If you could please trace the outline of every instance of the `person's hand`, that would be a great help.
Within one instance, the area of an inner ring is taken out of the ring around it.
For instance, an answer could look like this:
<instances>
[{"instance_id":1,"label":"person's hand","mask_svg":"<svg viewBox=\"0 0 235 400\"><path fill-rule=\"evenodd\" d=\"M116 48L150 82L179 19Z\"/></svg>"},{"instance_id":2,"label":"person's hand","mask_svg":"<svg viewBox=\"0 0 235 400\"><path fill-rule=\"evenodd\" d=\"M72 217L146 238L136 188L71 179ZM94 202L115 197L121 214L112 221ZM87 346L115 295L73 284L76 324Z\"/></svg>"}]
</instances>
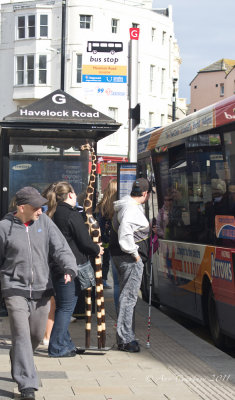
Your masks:
<instances>
[{"instance_id":1,"label":"person's hand","mask_svg":"<svg viewBox=\"0 0 235 400\"><path fill-rule=\"evenodd\" d=\"M98 244L100 248L99 256L103 255L104 251L104 248L103 248L101 243L98 243Z\"/></svg>"},{"instance_id":2,"label":"person's hand","mask_svg":"<svg viewBox=\"0 0 235 400\"><path fill-rule=\"evenodd\" d=\"M64 274L64 280L66 285L67 283L72 281L71 275L67 274Z\"/></svg>"},{"instance_id":3,"label":"person's hand","mask_svg":"<svg viewBox=\"0 0 235 400\"><path fill-rule=\"evenodd\" d=\"M135 258L135 261L138 262L141 258L139 254L138 257Z\"/></svg>"}]
</instances>

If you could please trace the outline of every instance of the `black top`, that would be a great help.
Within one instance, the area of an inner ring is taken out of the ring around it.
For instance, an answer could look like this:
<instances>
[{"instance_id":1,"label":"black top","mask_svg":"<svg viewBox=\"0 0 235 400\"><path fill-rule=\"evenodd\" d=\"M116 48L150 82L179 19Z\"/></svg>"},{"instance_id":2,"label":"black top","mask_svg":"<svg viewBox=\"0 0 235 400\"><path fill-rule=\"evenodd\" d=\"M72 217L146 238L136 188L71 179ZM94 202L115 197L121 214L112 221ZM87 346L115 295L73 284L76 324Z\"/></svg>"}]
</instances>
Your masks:
<instances>
[{"instance_id":1,"label":"black top","mask_svg":"<svg viewBox=\"0 0 235 400\"><path fill-rule=\"evenodd\" d=\"M83 264L88 260L88 256L92 256L96 257L100 251L99 245L93 242L88 232L88 230L81 214L78 210L67 203L63 202L58 203L56 211L53 217L53 220L60 230L65 237L70 247L76 258L77 264Z\"/></svg>"}]
</instances>

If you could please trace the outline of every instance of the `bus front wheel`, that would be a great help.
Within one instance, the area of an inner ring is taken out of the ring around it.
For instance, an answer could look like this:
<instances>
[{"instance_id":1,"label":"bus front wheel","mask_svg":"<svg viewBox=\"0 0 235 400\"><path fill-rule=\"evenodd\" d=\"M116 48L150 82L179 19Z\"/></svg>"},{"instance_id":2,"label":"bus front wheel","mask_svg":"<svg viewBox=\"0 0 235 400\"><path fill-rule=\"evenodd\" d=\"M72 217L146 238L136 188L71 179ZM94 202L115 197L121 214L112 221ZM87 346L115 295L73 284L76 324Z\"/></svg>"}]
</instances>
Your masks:
<instances>
[{"instance_id":1,"label":"bus front wheel","mask_svg":"<svg viewBox=\"0 0 235 400\"><path fill-rule=\"evenodd\" d=\"M212 287L210 287L208 295L208 319L210 332L214 343L218 348L223 348L224 346L224 340L225 340L224 336L221 331L221 329L219 323L217 311L216 304Z\"/></svg>"}]
</instances>

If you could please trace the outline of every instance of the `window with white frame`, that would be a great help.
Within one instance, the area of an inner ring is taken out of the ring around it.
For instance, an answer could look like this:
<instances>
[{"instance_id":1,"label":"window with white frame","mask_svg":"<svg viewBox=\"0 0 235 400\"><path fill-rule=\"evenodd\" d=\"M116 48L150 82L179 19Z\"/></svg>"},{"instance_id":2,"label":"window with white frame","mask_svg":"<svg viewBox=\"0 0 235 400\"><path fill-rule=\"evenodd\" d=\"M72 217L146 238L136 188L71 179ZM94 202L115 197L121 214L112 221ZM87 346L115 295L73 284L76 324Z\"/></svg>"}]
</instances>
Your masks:
<instances>
[{"instance_id":1,"label":"window with white frame","mask_svg":"<svg viewBox=\"0 0 235 400\"><path fill-rule=\"evenodd\" d=\"M223 97L224 95L224 85L222 82L220 85L220 96Z\"/></svg>"},{"instance_id":2,"label":"window with white frame","mask_svg":"<svg viewBox=\"0 0 235 400\"><path fill-rule=\"evenodd\" d=\"M152 41L153 43L156 39L156 28L152 28L151 33Z\"/></svg>"},{"instance_id":3,"label":"window with white frame","mask_svg":"<svg viewBox=\"0 0 235 400\"><path fill-rule=\"evenodd\" d=\"M119 21L120 20L112 18L111 23L111 25L112 33L116 34L118 33L118 29Z\"/></svg>"},{"instance_id":4,"label":"window with white frame","mask_svg":"<svg viewBox=\"0 0 235 400\"><path fill-rule=\"evenodd\" d=\"M35 62L36 58L34 55L21 55L16 57L16 85L25 85L46 84L47 82L47 55L39 55L37 59L37 63Z\"/></svg>"},{"instance_id":5,"label":"window with white frame","mask_svg":"<svg viewBox=\"0 0 235 400\"><path fill-rule=\"evenodd\" d=\"M152 93L154 88L155 76L155 65L150 65L150 93Z\"/></svg>"},{"instance_id":6,"label":"window with white frame","mask_svg":"<svg viewBox=\"0 0 235 400\"><path fill-rule=\"evenodd\" d=\"M26 38L25 37L25 16L19 16L18 19L18 28L17 26L18 32L18 39Z\"/></svg>"},{"instance_id":7,"label":"window with white frame","mask_svg":"<svg viewBox=\"0 0 235 400\"><path fill-rule=\"evenodd\" d=\"M40 15L40 37L48 37L48 15L42 15L44 14Z\"/></svg>"},{"instance_id":8,"label":"window with white frame","mask_svg":"<svg viewBox=\"0 0 235 400\"><path fill-rule=\"evenodd\" d=\"M77 54L77 66L76 68L77 72L76 77L76 81L77 83L81 83L82 81L82 54Z\"/></svg>"},{"instance_id":9,"label":"window with white frame","mask_svg":"<svg viewBox=\"0 0 235 400\"><path fill-rule=\"evenodd\" d=\"M163 68L161 70L161 95L164 95L165 91L165 84L166 74L166 70L167 69Z\"/></svg>"},{"instance_id":10,"label":"window with white frame","mask_svg":"<svg viewBox=\"0 0 235 400\"><path fill-rule=\"evenodd\" d=\"M165 45L166 36L166 32L164 30L162 33L162 45Z\"/></svg>"},{"instance_id":11,"label":"window with white frame","mask_svg":"<svg viewBox=\"0 0 235 400\"><path fill-rule=\"evenodd\" d=\"M34 55L28 55L26 58L26 80L28 85L33 85L34 83Z\"/></svg>"},{"instance_id":12,"label":"window with white frame","mask_svg":"<svg viewBox=\"0 0 235 400\"><path fill-rule=\"evenodd\" d=\"M149 112L149 117L148 126L149 128L153 127L154 119L154 113L153 112Z\"/></svg>"},{"instance_id":13,"label":"window with white frame","mask_svg":"<svg viewBox=\"0 0 235 400\"><path fill-rule=\"evenodd\" d=\"M118 117L118 108L114 107L109 107L108 112L109 117L117 121Z\"/></svg>"},{"instance_id":14,"label":"window with white frame","mask_svg":"<svg viewBox=\"0 0 235 400\"><path fill-rule=\"evenodd\" d=\"M44 14L40 14L42 15L32 15L18 16L17 19L17 39L25 39L39 37L48 37L48 15Z\"/></svg>"},{"instance_id":15,"label":"window with white frame","mask_svg":"<svg viewBox=\"0 0 235 400\"><path fill-rule=\"evenodd\" d=\"M92 27L92 16L90 15L80 15L80 28L83 29L91 29Z\"/></svg>"},{"instance_id":16,"label":"window with white frame","mask_svg":"<svg viewBox=\"0 0 235 400\"><path fill-rule=\"evenodd\" d=\"M161 114L161 126L164 126L165 124L165 115L163 114Z\"/></svg>"},{"instance_id":17,"label":"window with white frame","mask_svg":"<svg viewBox=\"0 0 235 400\"><path fill-rule=\"evenodd\" d=\"M30 15L26 16L18 16L17 25L18 35L18 39L30 38L35 37L35 15Z\"/></svg>"},{"instance_id":18,"label":"window with white frame","mask_svg":"<svg viewBox=\"0 0 235 400\"><path fill-rule=\"evenodd\" d=\"M47 56L45 55L39 55L39 84L46 84L47 82Z\"/></svg>"},{"instance_id":19,"label":"window with white frame","mask_svg":"<svg viewBox=\"0 0 235 400\"><path fill-rule=\"evenodd\" d=\"M35 15L29 15L28 18L28 37L31 38L35 37Z\"/></svg>"},{"instance_id":20,"label":"window with white frame","mask_svg":"<svg viewBox=\"0 0 235 400\"><path fill-rule=\"evenodd\" d=\"M24 56L18 56L16 60L16 84L19 85L23 85L24 83Z\"/></svg>"}]
</instances>

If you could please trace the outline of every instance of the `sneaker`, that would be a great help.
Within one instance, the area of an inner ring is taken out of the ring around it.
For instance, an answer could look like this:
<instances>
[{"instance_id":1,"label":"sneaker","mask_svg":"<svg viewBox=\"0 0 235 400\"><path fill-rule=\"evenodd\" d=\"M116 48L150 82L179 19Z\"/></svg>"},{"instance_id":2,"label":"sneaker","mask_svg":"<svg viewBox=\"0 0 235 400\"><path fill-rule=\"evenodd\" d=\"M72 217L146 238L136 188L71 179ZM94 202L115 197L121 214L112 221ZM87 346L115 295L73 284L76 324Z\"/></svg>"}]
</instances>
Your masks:
<instances>
[{"instance_id":1,"label":"sneaker","mask_svg":"<svg viewBox=\"0 0 235 400\"><path fill-rule=\"evenodd\" d=\"M77 347L75 348L76 354L84 354L85 352L85 350L86 349Z\"/></svg>"},{"instance_id":2,"label":"sneaker","mask_svg":"<svg viewBox=\"0 0 235 400\"><path fill-rule=\"evenodd\" d=\"M112 289L112 285L111 287L106 281L103 281L103 289Z\"/></svg>"},{"instance_id":3,"label":"sneaker","mask_svg":"<svg viewBox=\"0 0 235 400\"><path fill-rule=\"evenodd\" d=\"M71 323L76 322L78 320L74 317L71 317L70 320Z\"/></svg>"},{"instance_id":4,"label":"sneaker","mask_svg":"<svg viewBox=\"0 0 235 400\"><path fill-rule=\"evenodd\" d=\"M133 341L129 343L124 344L124 343L118 345L118 350L123 351L129 352L131 353L140 352L140 348L138 342L134 340L135 341Z\"/></svg>"},{"instance_id":5,"label":"sneaker","mask_svg":"<svg viewBox=\"0 0 235 400\"><path fill-rule=\"evenodd\" d=\"M30 400L35 399L35 389L33 388L26 388L21 390L20 400Z\"/></svg>"}]
</instances>

